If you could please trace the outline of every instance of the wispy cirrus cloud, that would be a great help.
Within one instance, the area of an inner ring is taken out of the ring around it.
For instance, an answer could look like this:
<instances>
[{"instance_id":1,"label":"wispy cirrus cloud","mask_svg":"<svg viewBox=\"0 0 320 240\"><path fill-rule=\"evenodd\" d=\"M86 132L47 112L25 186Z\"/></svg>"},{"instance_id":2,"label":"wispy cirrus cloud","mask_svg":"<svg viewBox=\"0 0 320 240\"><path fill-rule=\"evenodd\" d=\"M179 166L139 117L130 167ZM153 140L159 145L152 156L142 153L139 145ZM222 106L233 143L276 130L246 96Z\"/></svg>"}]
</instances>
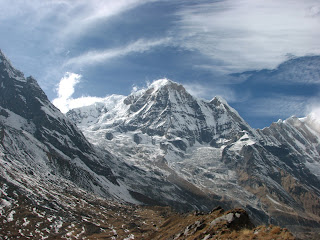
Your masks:
<instances>
[{"instance_id":1,"label":"wispy cirrus cloud","mask_svg":"<svg viewBox=\"0 0 320 240\"><path fill-rule=\"evenodd\" d=\"M0 16L0 20L21 19L23 18L23 20L27 29L41 30L41 31L45 30L45 26L49 26L59 37L63 36L67 39L81 32L85 32L90 26L100 20L104 20L122 13L144 4L156 1L154 0L119 0L115 1L111 0L107 0L103 1L99 0L93 0L89 1L83 0L79 0L75 1L71 0L32 0L23 2L23 7L21 7L21 1L17 0L5 0L0 2L0 6L2 10L2 14Z\"/></svg>"},{"instance_id":2,"label":"wispy cirrus cloud","mask_svg":"<svg viewBox=\"0 0 320 240\"><path fill-rule=\"evenodd\" d=\"M69 3L72 3L70 8L67 12L71 13L67 23L61 30L59 34L60 38L67 40L71 38L78 37L84 34L95 24L100 21L104 21L105 22L110 18L123 13L130 10L147 3L154 2L157 0L119 0L115 1L111 0L104 1L98 0L87 1L83 0L77 1L73 5L74 1L70 0L65 0Z\"/></svg>"},{"instance_id":3,"label":"wispy cirrus cloud","mask_svg":"<svg viewBox=\"0 0 320 240\"><path fill-rule=\"evenodd\" d=\"M12 60L23 71L27 74L31 74L38 79L41 86L51 94L50 90L57 82L66 71L73 71L69 68L65 69L63 65L71 54L83 54L91 48L86 45L91 42L83 39L91 34L87 33L98 27L101 31L101 26L106 26L116 17L145 4L156 1L157 0L107 0L103 1L99 0L93 0L89 1L83 0L31 0L27 1L13 0L2 0L0 3L1 14L0 15L0 35L4 36L0 42L1 48L6 51L9 56L15 56ZM106 37L110 38L111 33L102 30L103 35L98 37ZM112 48L113 46L106 42L105 48ZM123 41L131 41L124 38Z\"/></svg>"},{"instance_id":4,"label":"wispy cirrus cloud","mask_svg":"<svg viewBox=\"0 0 320 240\"><path fill-rule=\"evenodd\" d=\"M269 98L263 98L253 99L248 102L248 104L251 107L246 110L249 115L259 116L274 117L278 116L282 118L286 118L293 115L300 117L305 116L311 112L319 106L318 101L319 103L320 97L314 97L310 98L306 96L294 96L278 95L274 95Z\"/></svg>"},{"instance_id":5,"label":"wispy cirrus cloud","mask_svg":"<svg viewBox=\"0 0 320 240\"><path fill-rule=\"evenodd\" d=\"M154 47L168 45L172 38L163 38L161 39L148 40L146 39L139 39L136 41L127 45L121 47L103 50L90 51L76 57L68 59L65 64L67 66L71 66L69 65L75 66L88 65L100 63L118 57L122 57L134 53L142 53L150 50Z\"/></svg>"},{"instance_id":6,"label":"wispy cirrus cloud","mask_svg":"<svg viewBox=\"0 0 320 240\"><path fill-rule=\"evenodd\" d=\"M178 11L177 31L182 38L181 45L188 49L199 51L203 54L213 59L218 60L224 63L219 69L225 73L252 69L273 68L280 63L285 60L288 53L298 56L302 56L308 54L320 54L320 31L315 30L320 28L320 3L316 0L308 0L304 1L296 0L286 0L280 1L272 0L268 1L256 0L242 0L238 1L228 0L223 1L218 1L202 3L183 8Z\"/></svg>"},{"instance_id":7,"label":"wispy cirrus cloud","mask_svg":"<svg viewBox=\"0 0 320 240\"><path fill-rule=\"evenodd\" d=\"M83 1L84 4L88 4L91 8L88 15L84 18L83 19L83 20L88 22L95 21L98 19L110 17L118 14L125 11L129 10L138 6L149 2L153 2L155 0L123 0L111 1L113 0L105 1L94 0L92 1Z\"/></svg>"}]
</instances>

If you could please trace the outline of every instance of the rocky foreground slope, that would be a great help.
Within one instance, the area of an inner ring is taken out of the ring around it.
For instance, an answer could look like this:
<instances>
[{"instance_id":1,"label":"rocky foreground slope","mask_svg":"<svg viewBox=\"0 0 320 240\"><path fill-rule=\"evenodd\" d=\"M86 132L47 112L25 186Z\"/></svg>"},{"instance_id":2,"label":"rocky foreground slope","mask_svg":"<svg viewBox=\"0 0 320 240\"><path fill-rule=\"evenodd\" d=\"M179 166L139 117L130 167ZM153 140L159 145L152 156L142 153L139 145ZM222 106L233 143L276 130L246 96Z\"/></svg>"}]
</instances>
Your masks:
<instances>
[{"instance_id":1,"label":"rocky foreground slope","mask_svg":"<svg viewBox=\"0 0 320 240\"><path fill-rule=\"evenodd\" d=\"M225 212L222 208L216 208L209 214L194 212L187 214L180 214L173 212L167 207L145 207L134 205L122 204L97 197L82 191L70 189L63 191L55 190L56 197L45 201L39 199L38 203L21 194L20 190L15 186L1 181L0 186L2 193L2 202L11 203L3 207L0 216L0 239L128 239L200 239L281 239L286 240L295 239L288 230L273 226L263 227L254 227L245 210L237 209ZM58 211L49 204L61 207Z\"/></svg>"}]
</instances>

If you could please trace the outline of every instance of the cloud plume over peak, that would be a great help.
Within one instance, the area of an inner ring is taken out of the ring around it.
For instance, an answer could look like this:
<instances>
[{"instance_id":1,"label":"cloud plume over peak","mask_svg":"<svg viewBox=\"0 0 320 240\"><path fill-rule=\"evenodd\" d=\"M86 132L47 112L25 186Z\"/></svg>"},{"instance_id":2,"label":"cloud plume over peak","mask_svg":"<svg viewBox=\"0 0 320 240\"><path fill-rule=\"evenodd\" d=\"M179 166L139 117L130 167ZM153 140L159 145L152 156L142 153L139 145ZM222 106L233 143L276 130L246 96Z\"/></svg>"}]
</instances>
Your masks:
<instances>
[{"instance_id":1,"label":"cloud plume over peak","mask_svg":"<svg viewBox=\"0 0 320 240\"><path fill-rule=\"evenodd\" d=\"M74 108L91 105L92 104L101 100L102 98L97 97L83 96L79 98L73 98L72 95L73 95L75 90L75 86L79 83L82 76L78 74L69 72L67 72L61 79L57 89L58 97L53 100L52 103L58 108L59 108L61 112L65 113Z\"/></svg>"}]
</instances>

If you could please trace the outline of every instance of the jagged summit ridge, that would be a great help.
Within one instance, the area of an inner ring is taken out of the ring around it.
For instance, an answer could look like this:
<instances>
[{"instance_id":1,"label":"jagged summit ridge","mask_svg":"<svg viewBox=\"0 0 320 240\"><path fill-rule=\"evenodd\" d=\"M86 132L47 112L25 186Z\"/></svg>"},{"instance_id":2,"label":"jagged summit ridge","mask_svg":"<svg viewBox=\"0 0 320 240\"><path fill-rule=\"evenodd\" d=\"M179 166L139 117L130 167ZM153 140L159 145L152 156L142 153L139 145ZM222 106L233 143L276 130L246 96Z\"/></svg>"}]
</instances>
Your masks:
<instances>
[{"instance_id":1,"label":"jagged summit ridge","mask_svg":"<svg viewBox=\"0 0 320 240\"><path fill-rule=\"evenodd\" d=\"M168 139L183 138L187 140L186 144L191 146L197 142L204 142L209 143L222 137L230 138L234 131L246 130L254 134L254 130L242 119L236 111L232 108L221 98L217 97L210 101L198 99L189 94L182 85L167 79L162 79L154 82L146 89L138 91L138 94L134 93L123 99L119 97L119 102L113 110L107 110L109 102L105 102L104 112L99 116L95 115L97 119L94 124L90 126L91 130L108 129L111 131L134 131L139 129L141 133L150 136L158 135ZM73 119L80 119L79 115L86 116L90 116L86 111L92 112L97 106L95 106L72 110L66 115ZM85 116L79 126L88 121ZM117 114L111 114L114 110ZM98 104L102 106L103 102ZM227 125L231 127L223 127Z\"/></svg>"},{"instance_id":2,"label":"jagged summit ridge","mask_svg":"<svg viewBox=\"0 0 320 240\"><path fill-rule=\"evenodd\" d=\"M23 73L13 67L10 61L4 54L0 48L0 68L1 74L2 72L1 78L7 78L5 77L13 78L19 81L26 81L26 80Z\"/></svg>"}]
</instances>

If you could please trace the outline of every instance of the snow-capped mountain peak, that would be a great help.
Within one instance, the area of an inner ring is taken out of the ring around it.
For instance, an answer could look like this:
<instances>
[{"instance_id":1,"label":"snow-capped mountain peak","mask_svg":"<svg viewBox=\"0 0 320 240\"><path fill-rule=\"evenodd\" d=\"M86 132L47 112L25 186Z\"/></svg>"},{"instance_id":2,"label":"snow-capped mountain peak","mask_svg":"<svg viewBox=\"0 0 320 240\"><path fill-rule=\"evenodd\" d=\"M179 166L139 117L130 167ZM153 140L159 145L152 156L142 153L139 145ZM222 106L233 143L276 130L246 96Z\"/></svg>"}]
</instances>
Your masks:
<instances>
[{"instance_id":1,"label":"snow-capped mountain peak","mask_svg":"<svg viewBox=\"0 0 320 240\"><path fill-rule=\"evenodd\" d=\"M162 89L168 90L171 91L179 91L186 92L186 91L183 85L166 78L162 79L161 79L153 81L148 87L147 90L147 92L151 92L152 91L153 93L158 91Z\"/></svg>"},{"instance_id":2,"label":"snow-capped mountain peak","mask_svg":"<svg viewBox=\"0 0 320 240\"><path fill-rule=\"evenodd\" d=\"M159 79L152 82L148 87L148 89L152 88L156 90L162 87L174 84L178 85L179 84L169 79L165 78L161 79Z\"/></svg>"},{"instance_id":3,"label":"snow-capped mountain peak","mask_svg":"<svg viewBox=\"0 0 320 240\"><path fill-rule=\"evenodd\" d=\"M161 79L154 82L144 89L119 99L112 109L108 108L108 102L103 103L100 108L108 111L98 111L94 118L94 123L90 123L81 117L86 110L81 108L70 111L67 115L80 120L81 124L78 124L90 142L101 148L114 153L134 166L167 179L178 186L186 181L205 191L213 192L225 199L236 202L243 206L250 205L250 212L263 221L267 218L273 221L266 211L275 211L273 216L277 217L279 213L274 208L282 212L299 205L296 193L292 192L285 182L288 178L300 179L301 191L305 191L310 186L316 190L320 180L319 166L319 146L318 135L310 126L316 122L317 117L310 115L304 120L292 118L274 123L271 127L260 130L252 129L230 105L222 98L218 96L209 101L199 99L193 96L180 84L167 79ZM317 212L309 208L306 198L304 208L313 213ZM288 222L295 222L294 218L286 215ZM311 193L312 198L316 198L318 189ZM303 214L298 208L295 213ZM302 184L308 181L308 187ZM304 166L302 169L296 167ZM114 115L113 110L117 109Z\"/></svg>"},{"instance_id":4,"label":"snow-capped mountain peak","mask_svg":"<svg viewBox=\"0 0 320 240\"><path fill-rule=\"evenodd\" d=\"M100 103L100 114L94 115L95 121L90 121L86 117L88 110L97 112L95 106L71 110L67 115L79 123L77 119L81 119L80 127L98 130L107 129L114 131L135 131L139 129L141 133L151 136L157 135L162 136L168 139L183 138L188 139L186 145L191 146L197 142L204 142L208 143L217 139L224 138L230 139L234 131L238 131L245 130L251 133L254 132L232 107L230 107L221 97L217 97L210 101L201 100L194 97L186 91L182 85L167 79L161 79L150 84L148 88L138 94L134 93L125 98L118 98L119 102L112 105L113 107L108 109L108 100L104 103ZM90 123L90 126L83 126L85 122ZM102 108L106 112L101 112ZM113 110L117 113L112 114Z\"/></svg>"}]
</instances>

